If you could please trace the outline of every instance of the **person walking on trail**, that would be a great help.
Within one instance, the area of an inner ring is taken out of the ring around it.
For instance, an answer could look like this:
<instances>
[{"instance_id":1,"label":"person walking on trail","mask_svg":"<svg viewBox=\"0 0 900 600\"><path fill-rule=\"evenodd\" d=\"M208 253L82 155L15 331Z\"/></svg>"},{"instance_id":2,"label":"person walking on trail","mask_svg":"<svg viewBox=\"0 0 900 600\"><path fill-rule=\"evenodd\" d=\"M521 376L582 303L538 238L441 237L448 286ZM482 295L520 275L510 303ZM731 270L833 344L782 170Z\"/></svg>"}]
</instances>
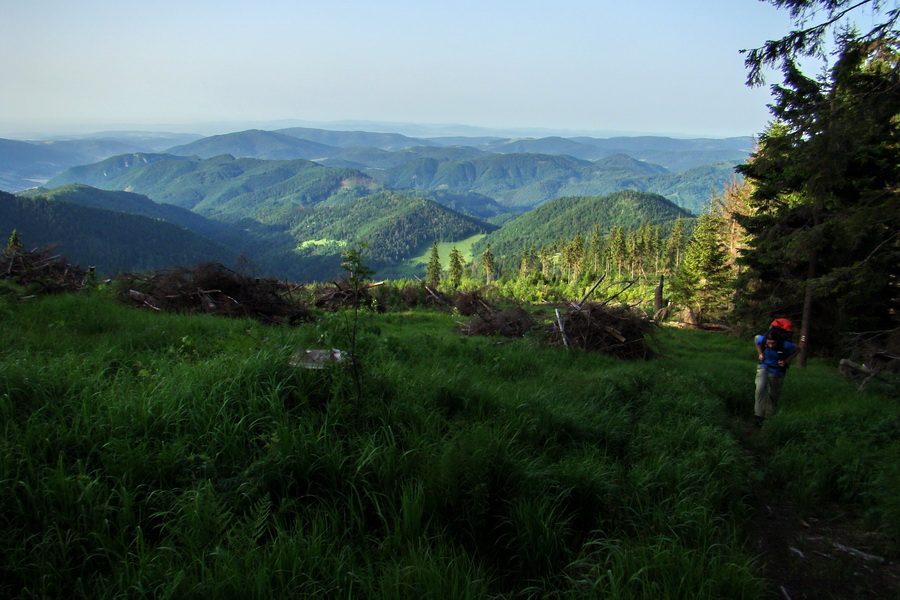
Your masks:
<instances>
[{"instance_id":1,"label":"person walking on trail","mask_svg":"<svg viewBox=\"0 0 900 600\"><path fill-rule=\"evenodd\" d=\"M761 427L765 419L771 417L775 413L788 366L797 354L799 347L790 341L794 327L792 321L782 318L774 320L766 334L754 337L759 361L756 378L755 409L755 426Z\"/></svg>"}]
</instances>

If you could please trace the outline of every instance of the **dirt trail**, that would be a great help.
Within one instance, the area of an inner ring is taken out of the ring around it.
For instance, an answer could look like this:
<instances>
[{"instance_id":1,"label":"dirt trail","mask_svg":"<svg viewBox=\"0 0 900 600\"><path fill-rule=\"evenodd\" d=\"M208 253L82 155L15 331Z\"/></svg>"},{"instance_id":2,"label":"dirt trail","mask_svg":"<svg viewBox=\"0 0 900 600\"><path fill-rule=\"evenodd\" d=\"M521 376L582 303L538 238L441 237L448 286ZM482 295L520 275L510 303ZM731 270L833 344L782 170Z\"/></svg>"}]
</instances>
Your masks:
<instances>
[{"instance_id":1,"label":"dirt trail","mask_svg":"<svg viewBox=\"0 0 900 600\"><path fill-rule=\"evenodd\" d=\"M785 600L900 600L900 562L885 560L877 548L886 546L880 533L867 531L862 519L840 506L830 506L810 514L800 513L794 503L775 490L756 489L753 500L756 511L749 528L751 551L757 554L762 564L762 571L770 584L769 597ZM736 433L745 449L757 463L766 459L762 434L751 423L741 424Z\"/></svg>"}]
</instances>

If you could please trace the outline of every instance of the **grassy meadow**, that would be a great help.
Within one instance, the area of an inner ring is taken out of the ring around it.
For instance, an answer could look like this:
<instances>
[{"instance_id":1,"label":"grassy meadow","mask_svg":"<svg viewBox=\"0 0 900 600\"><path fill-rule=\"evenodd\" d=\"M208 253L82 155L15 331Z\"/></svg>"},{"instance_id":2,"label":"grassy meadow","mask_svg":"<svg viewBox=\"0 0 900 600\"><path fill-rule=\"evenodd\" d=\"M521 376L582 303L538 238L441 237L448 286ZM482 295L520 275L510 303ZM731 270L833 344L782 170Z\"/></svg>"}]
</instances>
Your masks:
<instances>
[{"instance_id":1,"label":"grassy meadow","mask_svg":"<svg viewBox=\"0 0 900 600\"><path fill-rule=\"evenodd\" d=\"M457 242L437 242L439 257L442 265L448 265L450 261L450 253L455 246L460 252L466 264L474 262L477 257L473 254L472 247L479 241L486 236L483 234L478 234ZM410 259L409 264L421 268L425 266L429 263L431 255L431 247L430 245L425 248L423 252L417 256Z\"/></svg>"},{"instance_id":2,"label":"grassy meadow","mask_svg":"<svg viewBox=\"0 0 900 600\"><path fill-rule=\"evenodd\" d=\"M822 359L790 372L780 413L760 432L745 436L751 418L755 357L751 341L718 333L661 328L654 339L655 359L636 362L544 346L539 335L517 339L463 337L454 331L462 316L430 310L360 314L356 369L335 365L316 371L290 366L299 348L347 348L353 313L323 314L315 323L275 328L249 320L163 314L120 306L98 292L0 304L3 344L0 350L0 522L0 598L189 598L480 599L485 598L756 599L771 593L747 536L754 490L763 487L789 495L804 506L843 501L898 539L900 518L900 410L895 399L857 391Z\"/></svg>"}]
</instances>

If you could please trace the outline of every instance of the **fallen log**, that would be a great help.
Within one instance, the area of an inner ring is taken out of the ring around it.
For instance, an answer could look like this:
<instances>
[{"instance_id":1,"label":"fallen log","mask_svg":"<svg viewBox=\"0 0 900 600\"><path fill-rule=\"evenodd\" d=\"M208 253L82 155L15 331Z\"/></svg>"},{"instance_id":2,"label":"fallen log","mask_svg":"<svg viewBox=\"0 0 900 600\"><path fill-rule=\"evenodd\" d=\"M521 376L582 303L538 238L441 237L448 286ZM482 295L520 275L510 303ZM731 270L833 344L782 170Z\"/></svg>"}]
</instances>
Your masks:
<instances>
[{"instance_id":1,"label":"fallen log","mask_svg":"<svg viewBox=\"0 0 900 600\"><path fill-rule=\"evenodd\" d=\"M886 564L888 561L883 557L867 553L857 549L835 542L834 543L834 547L849 554L870 562L876 562L880 564Z\"/></svg>"}]
</instances>

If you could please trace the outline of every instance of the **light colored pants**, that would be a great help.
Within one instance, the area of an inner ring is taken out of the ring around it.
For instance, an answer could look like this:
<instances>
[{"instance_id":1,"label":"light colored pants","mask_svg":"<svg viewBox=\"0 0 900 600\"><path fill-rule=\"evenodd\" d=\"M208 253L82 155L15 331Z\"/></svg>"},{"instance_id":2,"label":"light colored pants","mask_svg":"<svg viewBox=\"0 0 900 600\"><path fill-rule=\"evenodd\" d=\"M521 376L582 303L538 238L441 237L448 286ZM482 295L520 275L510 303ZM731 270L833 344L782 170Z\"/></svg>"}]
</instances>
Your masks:
<instances>
[{"instance_id":1,"label":"light colored pants","mask_svg":"<svg viewBox=\"0 0 900 600\"><path fill-rule=\"evenodd\" d=\"M778 401L785 378L769 373L763 365L759 365L757 370L756 381L755 406L755 416L763 418L768 418L773 416L777 408Z\"/></svg>"}]
</instances>

